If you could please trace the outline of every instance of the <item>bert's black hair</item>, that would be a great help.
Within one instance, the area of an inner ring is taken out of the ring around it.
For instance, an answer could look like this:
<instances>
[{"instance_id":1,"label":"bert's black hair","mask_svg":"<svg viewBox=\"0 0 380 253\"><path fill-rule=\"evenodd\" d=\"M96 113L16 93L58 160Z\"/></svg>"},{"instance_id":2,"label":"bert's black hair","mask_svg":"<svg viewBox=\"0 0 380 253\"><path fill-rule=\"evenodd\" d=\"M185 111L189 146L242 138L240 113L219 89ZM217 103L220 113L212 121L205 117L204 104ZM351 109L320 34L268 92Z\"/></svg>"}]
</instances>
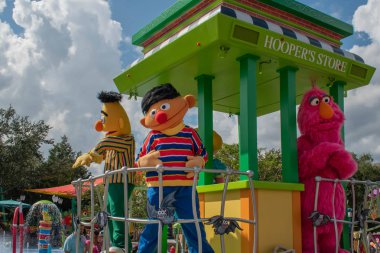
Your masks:
<instances>
[{"instance_id":1,"label":"bert's black hair","mask_svg":"<svg viewBox=\"0 0 380 253\"><path fill-rule=\"evenodd\" d=\"M106 92L108 91L102 91L98 94L97 98L103 103L105 103L120 102L122 99L122 95L119 93L112 91Z\"/></svg>"},{"instance_id":2,"label":"bert's black hair","mask_svg":"<svg viewBox=\"0 0 380 253\"><path fill-rule=\"evenodd\" d=\"M180 94L170 83L165 83L153 88L146 93L142 100L141 105L142 111L145 115L149 109L152 105L164 99L172 99L177 97L181 95Z\"/></svg>"}]
</instances>

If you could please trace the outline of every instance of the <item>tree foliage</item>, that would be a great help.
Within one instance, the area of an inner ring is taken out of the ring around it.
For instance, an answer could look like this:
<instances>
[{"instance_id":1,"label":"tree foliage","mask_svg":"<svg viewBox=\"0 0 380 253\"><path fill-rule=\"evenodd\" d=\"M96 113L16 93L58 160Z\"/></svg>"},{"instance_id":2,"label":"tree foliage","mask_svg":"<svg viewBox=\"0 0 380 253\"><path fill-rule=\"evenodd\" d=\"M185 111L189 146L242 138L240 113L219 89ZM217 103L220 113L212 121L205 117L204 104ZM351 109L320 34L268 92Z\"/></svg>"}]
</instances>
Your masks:
<instances>
[{"instance_id":1,"label":"tree foliage","mask_svg":"<svg viewBox=\"0 0 380 253\"><path fill-rule=\"evenodd\" d=\"M86 168L82 166L76 169L72 169L72 165L73 165L76 159L80 154L73 151L72 147L70 145L66 136L62 136L60 142L53 144L52 148L49 151L49 155L47 159L41 167L40 174L41 179L39 187L45 187L65 185L71 183L74 179L81 178L88 178L90 175Z\"/></svg>"},{"instance_id":2,"label":"tree foliage","mask_svg":"<svg viewBox=\"0 0 380 253\"><path fill-rule=\"evenodd\" d=\"M281 169L282 165L281 158L281 151L278 149L273 149L267 150L263 148L258 148L258 162L259 180L266 181L281 181L282 179ZM235 170L239 170L239 144L223 144L221 149L215 154L215 158L220 160L229 168ZM231 177L231 181L236 181L240 180L239 175L235 175Z\"/></svg>"},{"instance_id":3,"label":"tree foliage","mask_svg":"<svg viewBox=\"0 0 380 253\"><path fill-rule=\"evenodd\" d=\"M367 181L380 182L380 164L374 162L372 155L368 153L358 155L353 153L353 157L356 161L358 165L358 169L357 173L353 177L354 179L362 181ZM363 204L365 195L365 188L363 184L355 184L355 202L360 205ZM347 190L348 194L347 195L348 205L351 206L353 201L352 196L351 185L348 185Z\"/></svg>"},{"instance_id":4,"label":"tree foliage","mask_svg":"<svg viewBox=\"0 0 380 253\"><path fill-rule=\"evenodd\" d=\"M33 185L39 173L39 169L43 161L43 156L39 148L44 144L51 144L53 141L47 138L50 127L44 123L44 121L31 122L28 117L20 117L12 106L7 109L0 109L0 184L8 197L15 197L14 194L18 195L22 189L33 187Z\"/></svg>"},{"instance_id":5,"label":"tree foliage","mask_svg":"<svg viewBox=\"0 0 380 253\"><path fill-rule=\"evenodd\" d=\"M0 186L4 192L4 198L10 198L17 199L24 189L59 186L70 183L74 179L81 177L85 178L90 175L84 167L74 170L70 168L79 154L75 153L70 145L66 136L63 136L60 142L54 144L53 140L48 138L50 127L43 121L32 121L26 116L19 116L11 105L8 109L0 109ZM52 145L46 160L44 157L41 148L44 145Z\"/></svg>"},{"instance_id":6,"label":"tree foliage","mask_svg":"<svg viewBox=\"0 0 380 253\"><path fill-rule=\"evenodd\" d=\"M274 149L274 148L267 151L267 150L263 148L259 148L258 151L259 180L264 181L270 181L277 182L282 181L282 160L281 153L280 149Z\"/></svg>"}]
</instances>

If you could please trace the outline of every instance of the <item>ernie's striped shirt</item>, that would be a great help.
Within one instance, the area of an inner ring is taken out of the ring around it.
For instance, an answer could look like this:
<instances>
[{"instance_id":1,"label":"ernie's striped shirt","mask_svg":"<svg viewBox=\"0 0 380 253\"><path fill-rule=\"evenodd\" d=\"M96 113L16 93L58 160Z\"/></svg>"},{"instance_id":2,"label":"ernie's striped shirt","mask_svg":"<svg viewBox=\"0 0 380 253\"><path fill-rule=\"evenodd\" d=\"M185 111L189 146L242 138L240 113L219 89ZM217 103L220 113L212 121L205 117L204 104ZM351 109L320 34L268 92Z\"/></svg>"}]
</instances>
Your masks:
<instances>
[{"instance_id":1,"label":"ernie's striped shirt","mask_svg":"<svg viewBox=\"0 0 380 253\"><path fill-rule=\"evenodd\" d=\"M159 131L153 130L148 134L138 155L135 161L152 151L159 151L160 155L159 159L163 162L163 167L185 167L187 160L187 156L202 156L206 163L207 161L207 153L197 132L192 128L186 125L181 131L174 135L166 135ZM191 186L193 183L193 177L189 178L185 177L188 172L180 171L164 171L163 176L163 186ZM148 187L159 187L158 177L158 173L152 171L146 173L146 182Z\"/></svg>"},{"instance_id":2,"label":"ernie's striped shirt","mask_svg":"<svg viewBox=\"0 0 380 253\"><path fill-rule=\"evenodd\" d=\"M120 169L124 166L130 168L134 166L135 144L134 137L131 135L127 135L123 136L107 136L98 143L94 149L94 152L100 155L102 155L105 162L104 171L110 170L111 171ZM110 183L120 183L124 182L122 173L118 173L110 177ZM128 173L127 177L129 183L135 183L135 178L134 173Z\"/></svg>"}]
</instances>

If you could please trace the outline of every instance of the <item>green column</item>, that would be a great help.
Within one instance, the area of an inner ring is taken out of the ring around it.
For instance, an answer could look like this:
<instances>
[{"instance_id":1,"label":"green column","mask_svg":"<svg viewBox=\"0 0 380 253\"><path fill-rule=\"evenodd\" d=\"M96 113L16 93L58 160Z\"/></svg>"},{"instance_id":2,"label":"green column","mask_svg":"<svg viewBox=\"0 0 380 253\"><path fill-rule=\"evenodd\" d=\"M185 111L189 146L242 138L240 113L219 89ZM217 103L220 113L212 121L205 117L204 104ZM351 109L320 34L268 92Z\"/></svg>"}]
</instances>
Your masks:
<instances>
[{"instance_id":1,"label":"green column","mask_svg":"<svg viewBox=\"0 0 380 253\"><path fill-rule=\"evenodd\" d=\"M165 253L166 252L167 252L168 245L167 241L168 233L168 225L164 224L163 223L162 230L162 237L161 252Z\"/></svg>"},{"instance_id":2,"label":"green column","mask_svg":"<svg viewBox=\"0 0 380 253\"><path fill-rule=\"evenodd\" d=\"M254 55L246 54L236 59L240 62L240 102L239 125L239 148L240 170L243 171L251 170L255 173L253 179L258 180L258 169L257 146L257 117L256 106L257 100L256 96L257 76L256 72L257 68L257 62L259 57ZM241 180L246 179L246 177L240 176Z\"/></svg>"},{"instance_id":3,"label":"green column","mask_svg":"<svg viewBox=\"0 0 380 253\"><path fill-rule=\"evenodd\" d=\"M333 85L330 88L330 94L333 98L335 103L338 104L343 113L344 111L344 87L346 84L346 82L342 81L335 81ZM345 140L344 131L344 126L343 124L341 131L341 136L343 141Z\"/></svg>"},{"instance_id":4,"label":"green column","mask_svg":"<svg viewBox=\"0 0 380 253\"><path fill-rule=\"evenodd\" d=\"M339 106L343 113L344 111L344 85L347 84L343 81L335 81L333 85L330 88L330 94L333 98L335 103ZM350 228L347 223L343 225L342 241L341 241L343 245L341 246L345 249L349 250L351 249L350 232ZM341 137L344 143L345 138L344 135L344 126L343 124L341 131ZM346 213L345 220L349 221L351 220L347 215L347 210ZM345 190L347 190L347 186L344 182L343 186Z\"/></svg>"},{"instance_id":5,"label":"green column","mask_svg":"<svg viewBox=\"0 0 380 253\"><path fill-rule=\"evenodd\" d=\"M281 140L282 162L282 182L292 182L294 183L299 182L298 173L297 139L296 109L296 73L299 68L287 66L276 71L280 73L280 103L281 125Z\"/></svg>"},{"instance_id":6,"label":"green column","mask_svg":"<svg viewBox=\"0 0 380 253\"><path fill-rule=\"evenodd\" d=\"M195 78L198 83L198 132L208 153L208 160L205 167L208 168L212 168L213 152L213 111L212 88L212 81L214 77L210 75L203 74ZM213 175L210 173L205 173L201 172L198 184L201 185L205 185L212 184L213 179Z\"/></svg>"},{"instance_id":7,"label":"green column","mask_svg":"<svg viewBox=\"0 0 380 253\"><path fill-rule=\"evenodd\" d=\"M3 216L3 223L5 224L7 220L7 218L5 214L5 209L3 205L1 208L1 212L3 213L2 218ZM4 200L4 194L3 189L0 185L0 200Z\"/></svg>"}]
</instances>

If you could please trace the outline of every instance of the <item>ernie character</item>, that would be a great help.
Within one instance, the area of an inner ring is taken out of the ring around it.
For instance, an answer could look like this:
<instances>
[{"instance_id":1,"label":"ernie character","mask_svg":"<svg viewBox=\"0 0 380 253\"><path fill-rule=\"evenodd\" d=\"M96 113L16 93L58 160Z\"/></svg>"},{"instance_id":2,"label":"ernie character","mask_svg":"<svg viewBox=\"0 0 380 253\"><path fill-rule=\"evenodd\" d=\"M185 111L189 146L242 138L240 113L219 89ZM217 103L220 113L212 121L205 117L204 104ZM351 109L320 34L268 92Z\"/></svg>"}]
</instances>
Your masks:
<instances>
[{"instance_id":1,"label":"ernie character","mask_svg":"<svg viewBox=\"0 0 380 253\"><path fill-rule=\"evenodd\" d=\"M135 142L131 130L130 122L126 112L120 103L122 95L116 92L105 92L103 91L98 94L98 99L103 103L101 113L101 119L95 122L95 128L97 132L105 132L105 137L89 152L78 157L73 167L74 168L85 165L88 166L93 162L100 163L104 160L104 171L109 171L118 170L124 167L133 167L134 163L135 149ZM111 216L118 217L124 217L124 181L122 173L118 173L109 177L108 200L107 209ZM112 253L124 252L125 244L124 223L120 221L112 221L108 223L110 234L110 238L112 246L108 251ZM134 174L129 173L127 178L128 182L128 199L134 189L135 178ZM129 240L129 249L132 250L131 240Z\"/></svg>"},{"instance_id":2,"label":"ernie character","mask_svg":"<svg viewBox=\"0 0 380 253\"><path fill-rule=\"evenodd\" d=\"M164 84L154 88L147 92L143 98L141 105L144 116L140 121L143 126L151 130L147 136L136 159L138 167L153 167L160 165L167 167L204 167L207 157L207 153L197 132L192 128L183 123L183 119L188 109L195 105L195 98L191 95L181 96L179 92L170 84ZM163 174L163 195L164 199L168 194L174 194L174 206L177 217L181 219L193 219L192 196L192 189L194 173L181 171L165 171ZM157 234L158 228L158 224L147 224L140 237L138 253L147 253L156 252L158 238ZM147 194L149 205L154 206L158 211L159 203L159 186L158 173L152 171L146 173L146 182L148 187ZM198 249L198 240L196 231L196 227L194 223L181 223L190 253L195 253L200 252ZM199 223L201 233L202 247L202 253L208 253L214 252L210 245L207 241L203 224ZM196 192L196 209L198 217L200 216L198 195Z\"/></svg>"}]
</instances>

